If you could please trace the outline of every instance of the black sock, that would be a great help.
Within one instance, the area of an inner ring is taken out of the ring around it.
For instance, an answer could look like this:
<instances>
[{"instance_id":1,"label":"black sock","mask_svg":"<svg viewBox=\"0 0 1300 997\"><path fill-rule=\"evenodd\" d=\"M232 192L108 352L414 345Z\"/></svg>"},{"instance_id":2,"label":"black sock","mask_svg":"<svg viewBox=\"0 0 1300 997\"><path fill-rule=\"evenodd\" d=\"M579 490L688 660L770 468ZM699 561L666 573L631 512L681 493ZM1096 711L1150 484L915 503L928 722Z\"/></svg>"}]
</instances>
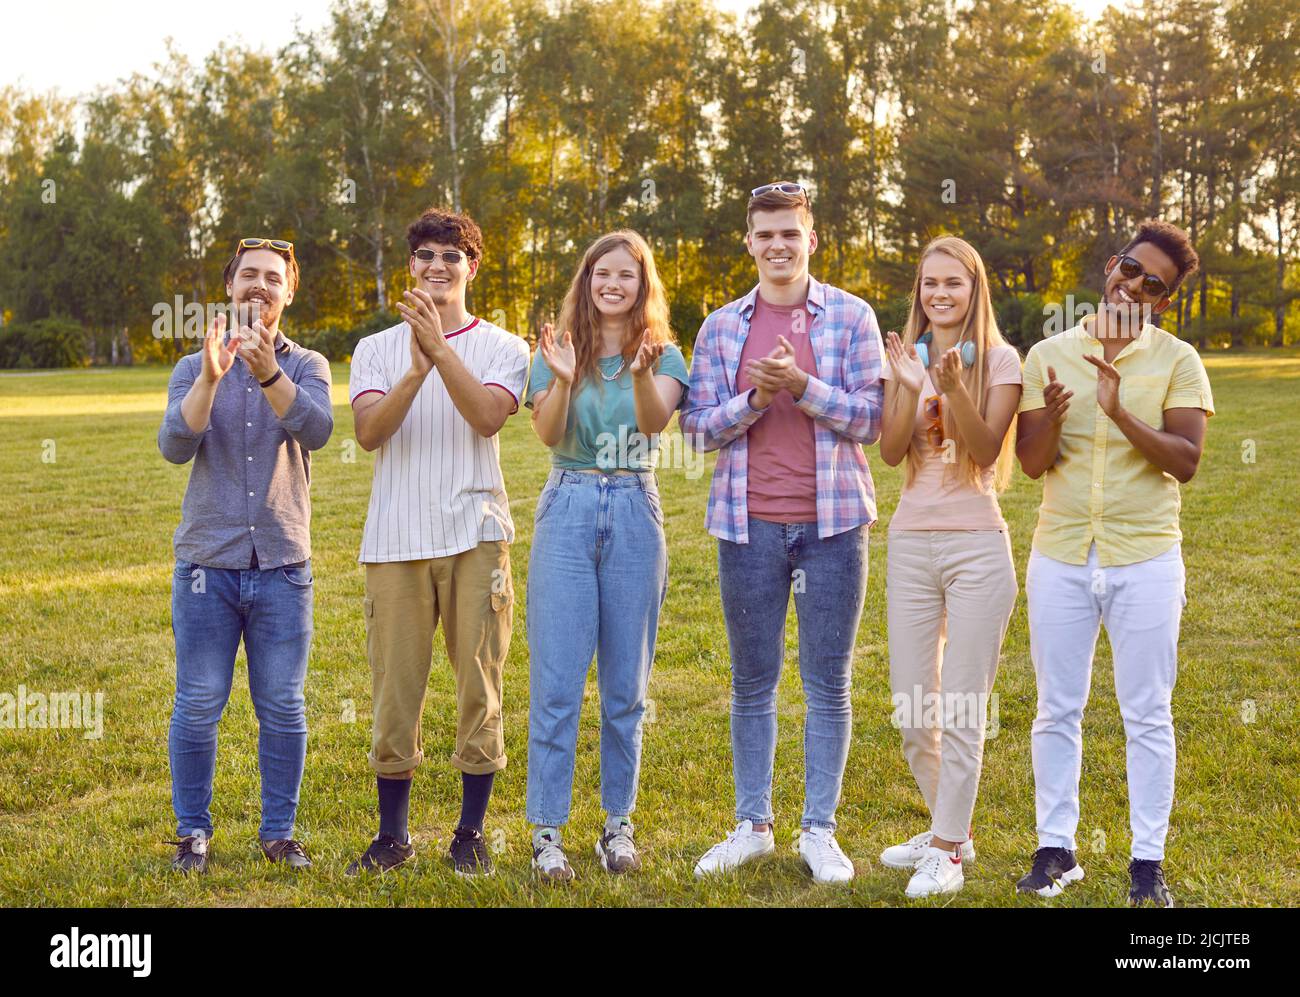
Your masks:
<instances>
[{"instance_id":1,"label":"black sock","mask_svg":"<svg viewBox=\"0 0 1300 997\"><path fill-rule=\"evenodd\" d=\"M388 834L401 843L406 843L409 837L407 828L410 793L412 779L392 779L378 776L377 781L380 821L380 834Z\"/></svg>"},{"instance_id":2,"label":"black sock","mask_svg":"<svg viewBox=\"0 0 1300 997\"><path fill-rule=\"evenodd\" d=\"M484 820L494 780L494 771L485 774L477 775L462 773L462 808L458 826L482 830Z\"/></svg>"}]
</instances>

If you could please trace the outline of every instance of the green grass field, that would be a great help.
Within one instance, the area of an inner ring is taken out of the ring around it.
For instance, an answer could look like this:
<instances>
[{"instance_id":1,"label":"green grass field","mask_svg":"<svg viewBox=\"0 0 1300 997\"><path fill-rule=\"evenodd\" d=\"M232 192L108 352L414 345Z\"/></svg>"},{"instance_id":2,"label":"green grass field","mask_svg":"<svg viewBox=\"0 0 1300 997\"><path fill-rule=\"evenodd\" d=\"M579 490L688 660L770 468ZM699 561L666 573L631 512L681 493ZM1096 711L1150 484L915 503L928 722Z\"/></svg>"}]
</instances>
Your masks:
<instances>
[{"instance_id":1,"label":"green grass field","mask_svg":"<svg viewBox=\"0 0 1300 997\"><path fill-rule=\"evenodd\" d=\"M715 542L702 528L710 471L692 481L681 468L660 471L672 571L652 683L636 824L646 867L635 877L615 881L601 871L591 849L599 825L598 706L592 677L580 733L574 814L565 836L578 879L566 889L534 882L524 807L528 678L524 601L533 509L549 460L521 414L502 433L502 457L518 533L512 556L518 597L505 694L508 768L499 775L486 833L497 846L498 875L466 883L441 861L458 811L459 775L446 762L455 728L452 678L439 637L424 718L426 764L417 774L410 813L418 860L398 875L352 880L342 872L375 831L374 778L366 763L370 732L369 678L361 613L363 573L356 556L370 485L371 455L344 460L352 429L344 367L335 365L335 437L312 461L316 635L307 686L310 736L298 827L316 868L297 877L262 860L255 841L260 807L255 728L242 653L221 731L213 814L217 827L209 876L185 880L167 872L173 829L166 744L174 680L174 651L170 623L171 542L189 469L165 463L155 443L169 372L159 368L0 376L0 462L6 532L0 538L0 692L103 691L104 736L87 741L80 730L0 729L0 904L13 905L903 905L906 875L879 866L879 850L929 826L890 719L885 631L884 529L873 536L870 583L855 658L853 740L839 813L841 842L859 870L851 889L814 886L792 848L802 804L802 705L792 616L782 687L775 788L777 856L702 886L691 876L694 860L732 826L728 655L717 590ZM1300 781L1300 724L1297 720L1300 589L1295 511L1300 482L1300 353L1292 350L1206 358L1217 404L1200 473L1184 490L1183 521L1188 590L1174 709L1180 761L1166 871L1179 906L1295 905L1300 899L1294 854ZM1036 906L1013 891L1035 844L1029 733L1036 700L1022 594L1011 622L998 679L998 734L988 744L974 827L979 853L961 893L934 904ZM1128 829L1123 734L1103 635L1086 716L1080 847L1087 878L1050 905L1115 905L1127 892ZM1040 485L1018 475L1004 499L1022 586ZM901 479L871 451L882 522L894 509Z\"/></svg>"}]
</instances>

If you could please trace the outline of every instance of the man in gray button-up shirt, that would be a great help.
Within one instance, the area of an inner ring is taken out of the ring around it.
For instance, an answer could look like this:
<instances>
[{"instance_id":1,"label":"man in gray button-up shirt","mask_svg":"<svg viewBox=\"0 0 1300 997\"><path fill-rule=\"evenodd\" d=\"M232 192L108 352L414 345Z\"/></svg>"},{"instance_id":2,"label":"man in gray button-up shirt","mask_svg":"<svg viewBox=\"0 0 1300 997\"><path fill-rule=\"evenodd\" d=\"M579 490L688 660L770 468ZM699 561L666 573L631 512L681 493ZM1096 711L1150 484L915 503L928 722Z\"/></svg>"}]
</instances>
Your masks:
<instances>
[{"instance_id":1,"label":"man in gray button-up shirt","mask_svg":"<svg viewBox=\"0 0 1300 997\"><path fill-rule=\"evenodd\" d=\"M286 340L277 324L297 288L299 270L290 242L244 238L224 274L238 328L226 342L224 314L213 321L200 352L183 357L174 368L158 444L165 458L175 464L194 460L174 540L177 563L173 579L172 609L177 658L177 691L168 739L178 840L174 869L205 872L213 826L210 812L218 722L230 692L236 653L242 637L248 660L250 690L259 722L259 762L262 778L262 820L259 837L267 859L297 867L311 865L293 832L306 749L306 725L303 693L312 629L312 578L310 560L310 451L322 448L332 433L331 374L326 358Z\"/></svg>"}]
</instances>

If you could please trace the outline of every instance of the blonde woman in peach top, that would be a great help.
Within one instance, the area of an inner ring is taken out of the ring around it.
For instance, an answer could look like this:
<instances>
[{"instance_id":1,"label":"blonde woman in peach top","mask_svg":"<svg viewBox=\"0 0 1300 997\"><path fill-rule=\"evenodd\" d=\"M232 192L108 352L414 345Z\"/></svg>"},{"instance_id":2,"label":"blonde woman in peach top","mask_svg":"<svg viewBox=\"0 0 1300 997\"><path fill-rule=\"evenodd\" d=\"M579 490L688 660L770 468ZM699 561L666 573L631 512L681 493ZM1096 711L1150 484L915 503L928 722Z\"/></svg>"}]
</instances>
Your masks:
<instances>
[{"instance_id":1,"label":"blonde woman in peach top","mask_svg":"<svg viewBox=\"0 0 1300 997\"><path fill-rule=\"evenodd\" d=\"M891 467L906 461L905 484L888 531L887 596L891 689L905 756L931 815L931 829L882 852L882 864L914 871L906 891L909 898L955 892L964 884L963 863L975 859L970 827L981 769L987 700L993 686L1002 643L1018 589L1007 529L996 496L1009 479L1014 448L1012 425L1021 392L1020 355L999 335L982 258L964 239L942 236L925 247L916 273L910 314L902 337L888 333L881 455Z\"/></svg>"}]
</instances>

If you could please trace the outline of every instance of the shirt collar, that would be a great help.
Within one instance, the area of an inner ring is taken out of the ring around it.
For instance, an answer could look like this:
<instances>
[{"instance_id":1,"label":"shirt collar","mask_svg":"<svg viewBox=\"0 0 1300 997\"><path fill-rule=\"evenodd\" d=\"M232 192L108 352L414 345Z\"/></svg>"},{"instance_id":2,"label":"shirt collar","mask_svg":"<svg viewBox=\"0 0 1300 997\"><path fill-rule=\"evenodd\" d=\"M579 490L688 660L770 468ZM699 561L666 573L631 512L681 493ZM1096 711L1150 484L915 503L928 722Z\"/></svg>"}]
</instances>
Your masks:
<instances>
[{"instance_id":1,"label":"shirt collar","mask_svg":"<svg viewBox=\"0 0 1300 997\"><path fill-rule=\"evenodd\" d=\"M810 311L820 311L824 309L825 294L824 285L809 273L806 305ZM743 316L748 320L751 316L758 300L759 284L757 284L741 299L740 309Z\"/></svg>"},{"instance_id":2,"label":"shirt collar","mask_svg":"<svg viewBox=\"0 0 1300 997\"><path fill-rule=\"evenodd\" d=\"M1144 325L1142 330L1138 337L1129 345L1131 349L1135 350L1148 348L1152 344L1156 330L1155 326L1149 323Z\"/></svg>"},{"instance_id":3,"label":"shirt collar","mask_svg":"<svg viewBox=\"0 0 1300 997\"><path fill-rule=\"evenodd\" d=\"M278 328L277 330L274 342L274 347L277 354L287 354L291 349L292 344L283 334Z\"/></svg>"},{"instance_id":4,"label":"shirt collar","mask_svg":"<svg viewBox=\"0 0 1300 997\"><path fill-rule=\"evenodd\" d=\"M1138 337L1127 343L1121 353L1148 348L1152 342L1156 327L1149 323L1145 323ZM1077 329L1078 335L1099 342L1096 338L1093 331L1096 319L1096 315L1087 315L1081 321Z\"/></svg>"}]
</instances>

